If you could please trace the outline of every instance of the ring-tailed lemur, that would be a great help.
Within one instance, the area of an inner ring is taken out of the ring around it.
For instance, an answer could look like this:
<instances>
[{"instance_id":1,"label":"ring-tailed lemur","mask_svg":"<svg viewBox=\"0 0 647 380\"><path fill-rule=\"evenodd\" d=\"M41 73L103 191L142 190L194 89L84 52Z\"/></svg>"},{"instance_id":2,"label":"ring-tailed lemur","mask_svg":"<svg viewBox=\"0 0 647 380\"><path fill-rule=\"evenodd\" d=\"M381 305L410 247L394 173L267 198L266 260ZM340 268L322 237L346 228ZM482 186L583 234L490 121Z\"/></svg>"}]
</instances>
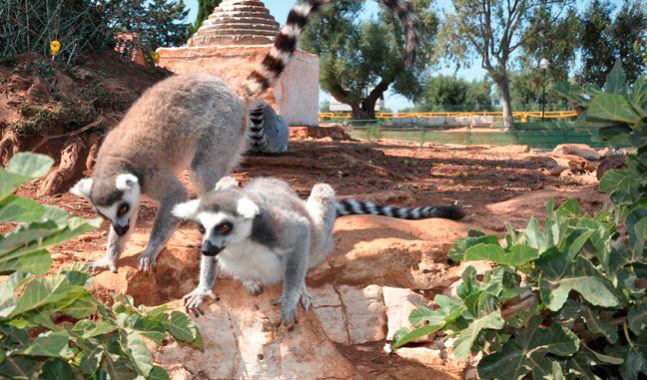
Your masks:
<instances>
[{"instance_id":1,"label":"ring-tailed lemur","mask_svg":"<svg viewBox=\"0 0 647 380\"><path fill-rule=\"evenodd\" d=\"M306 312L312 300L306 289L305 278L308 270L319 265L334 250L333 229L336 217L348 202L365 205L363 211L358 208L353 213L379 213L377 205L353 201L336 202L334 189L326 184L318 184L314 186L307 201L303 201L286 182L275 178L256 178L241 189L232 177L225 177L217 183L215 190L207 193L200 198L176 205L173 212L176 217L195 221L202 235L200 280L197 288L185 297L186 312L201 313L199 307L207 297L214 297L212 290L215 283L218 268L242 281L245 288L253 294L259 294L264 284L283 282L282 296L276 303L282 306L281 323L289 325L296 321L296 305L300 300ZM456 206L431 207L436 211L426 212L427 217L463 218L463 212ZM412 216L422 217L423 211L391 208L393 217Z\"/></svg>"},{"instance_id":2,"label":"ring-tailed lemur","mask_svg":"<svg viewBox=\"0 0 647 380\"><path fill-rule=\"evenodd\" d=\"M188 194L176 175L189 167L192 181L200 194L212 189L216 182L238 163L242 152L246 149L246 132L249 110L253 102L272 85L283 71L296 48L297 40L312 15L331 0L308 0L290 11L286 24L276 37L273 46L258 67L251 73L242 89L242 100L217 77L205 74L189 74L173 76L149 88L133 105L118 126L107 135L99 151L92 177L80 181L71 189L72 193L90 199L96 210L111 222L106 256L90 265L92 270L109 269L116 273L118 259L124 248L130 234L134 229L141 195L148 196L159 203L159 208L147 246L139 258L139 269L145 271L154 269L157 255L180 221L171 214L173 206L186 200ZM407 33L406 62L410 64L415 56L415 47L418 37L417 19L408 0L381 0L384 4L398 14Z\"/></svg>"},{"instance_id":3,"label":"ring-tailed lemur","mask_svg":"<svg viewBox=\"0 0 647 380\"><path fill-rule=\"evenodd\" d=\"M249 150L255 152L277 154L287 151L289 140L289 126L283 117L277 114L271 106L264 101L260 100L257 104L250 112L250 123L247 136L249 144Z\"/></svg>"}]
</instances>

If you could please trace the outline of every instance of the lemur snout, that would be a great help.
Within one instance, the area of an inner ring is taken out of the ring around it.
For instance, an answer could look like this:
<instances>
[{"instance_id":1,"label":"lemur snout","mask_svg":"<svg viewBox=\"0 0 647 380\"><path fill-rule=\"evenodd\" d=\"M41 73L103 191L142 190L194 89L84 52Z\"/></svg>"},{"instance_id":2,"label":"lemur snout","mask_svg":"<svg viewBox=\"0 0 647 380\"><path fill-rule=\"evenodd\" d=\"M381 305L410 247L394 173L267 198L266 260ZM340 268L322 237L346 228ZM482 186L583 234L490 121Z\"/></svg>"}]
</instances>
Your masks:
<instances>
[{"instance_id":1,"label":"lemur snout","mask_svg":"<svg viewBox=\"0 0 647 380\"><path fill-rule=\"evenodd\" d=\"M113 227L115 231L118 236L122 236L126 234L127 233L129 229L129 225L122 226L117 224L113 224Z\"/></svg>"},{"instance_id":2,"label":"lemur snout","mask_svg":"<svg viewBox=\"0 0 647 380\"><path fill-rule=\"evenodd\" d=\"M207 241L202 244L201 251L201 253L206 256L211 256L209 257L215 256L219 253L225 248L221 247L215 246L208 241Z\"/></svg>"}]
</instances>

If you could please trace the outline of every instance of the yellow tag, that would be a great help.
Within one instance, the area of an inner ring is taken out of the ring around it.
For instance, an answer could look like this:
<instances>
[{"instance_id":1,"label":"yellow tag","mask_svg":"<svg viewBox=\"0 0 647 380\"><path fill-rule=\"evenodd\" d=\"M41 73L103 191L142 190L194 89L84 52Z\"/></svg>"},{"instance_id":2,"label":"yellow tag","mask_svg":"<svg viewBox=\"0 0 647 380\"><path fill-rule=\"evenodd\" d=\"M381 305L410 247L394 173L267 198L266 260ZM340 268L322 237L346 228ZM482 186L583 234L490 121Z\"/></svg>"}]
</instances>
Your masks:
<instances>
[{"instance_id":1,"label":"yellow tag","mask_svg":"<svg viewBox=\"0 0 647 380\"><path fill-rule=\"evenodd\" d=\"M50 50L51 54L53 57L57 55L60 50L60 42L56 40L55 40L50 43Z\"/></svg>"},{"instance_id":2,"label":"yellow tag","mask_svg":"<svg viewBox=\"0 0 647 380\"><path fill-rule=\"evenodd\" d=\"M159 64L160 60L160 56L159 52L153 52L151 55L151 56L153 60L156 64Z\"/></svg>"}]
</instances>

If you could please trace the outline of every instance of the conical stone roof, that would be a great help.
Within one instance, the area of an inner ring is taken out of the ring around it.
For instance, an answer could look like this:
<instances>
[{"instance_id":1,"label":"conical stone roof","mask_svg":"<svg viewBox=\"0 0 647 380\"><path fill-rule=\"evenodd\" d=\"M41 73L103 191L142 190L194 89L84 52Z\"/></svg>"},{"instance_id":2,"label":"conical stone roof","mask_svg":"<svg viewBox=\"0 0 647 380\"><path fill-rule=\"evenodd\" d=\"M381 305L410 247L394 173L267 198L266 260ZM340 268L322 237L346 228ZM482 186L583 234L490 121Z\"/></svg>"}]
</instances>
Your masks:
<instances>
[{"instance_id":1,"label":"conical stone roof","mask_svg":"<svg viewBox=\"0 0 647 380\"><path fill-rule=\"evenodd\" d=\"M188 40L188 46L247 45L271 44L279 30L279 26L262 1L254 0L224 0L213 12L194 35Z\"/></svg>"}]
</instances>

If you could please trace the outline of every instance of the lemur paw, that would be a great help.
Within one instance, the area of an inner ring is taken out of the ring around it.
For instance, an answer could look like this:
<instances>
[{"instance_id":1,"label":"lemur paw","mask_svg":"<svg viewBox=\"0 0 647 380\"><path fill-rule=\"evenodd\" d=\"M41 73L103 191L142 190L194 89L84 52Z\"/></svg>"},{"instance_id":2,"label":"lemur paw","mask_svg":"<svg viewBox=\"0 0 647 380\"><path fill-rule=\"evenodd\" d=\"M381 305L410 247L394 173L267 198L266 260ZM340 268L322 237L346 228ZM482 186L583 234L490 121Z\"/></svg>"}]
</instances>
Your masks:
<instances>
[{"instance_id":1,"label":"lemur paw","mask_svg":"<svg viewBox=\"0 0 647 380\"><path fill-rule=\"evenodd\" d=\"M298 322L297 312L296 308L291 309L293 310L288 310L282 309L281 316L280 325L286 327L288 331L292 331Z\"/></svg>"},{"instance_id":2,"label":"lemur paw","mask_svg":"<svg viewBox=\"0 0 647 380\"><path fill-rule=\"evenodd\" d=\"M244 287L251 295L256 296L261 295L263 292L263 287L261 283L256 281L250 280L252 281L244 281L243 284Z\"/></svg>"},{"instance_id":3,"label":"lemur paw","mask_svg":"<svg viewBox=\"0 0 647 380\"><path fill-rule=\"evenodd\" d=\"M155 255L152 254L142 253L139 258L138 261L139 265L138 266L138 270L147 273L151 271L155 271L156 269L156 259Z\"/></svg>"},{"instance_id":4,"label":"lemur paw","mask_svg":"<svg viewBox=\"0 0 647 380\"><path fill-rule=\"evenodd\" d=\"M312 296L305 290L304 289L300 297L300 301L305 311L307 312L312 304Z\"/></svg>"},{"instance_id":5,"label":"lemur paw","mask_svg":"<svg viewBox=\"0 0 647 380\"><path fill-rule=\"evenodd\" d=\"M184 301L185 307L186 312L192 314L197 318L205 313L199 308L206 298L210 298L215 299L215 296L211 290L208 290L198 287L184 297Z\"/></svg>"},{"instance_id":6,"label":"lemur paw","mask_svg":"<svg viewBox=\"0 0 647 380\"><path fill-rule=\"evenodd\" d=\"M113 273L117 273L116 261L106 257L89 263L89 268L92 275L98 274L104 270L109 270L113 272Z\"/></svg>"}]
</instances>

